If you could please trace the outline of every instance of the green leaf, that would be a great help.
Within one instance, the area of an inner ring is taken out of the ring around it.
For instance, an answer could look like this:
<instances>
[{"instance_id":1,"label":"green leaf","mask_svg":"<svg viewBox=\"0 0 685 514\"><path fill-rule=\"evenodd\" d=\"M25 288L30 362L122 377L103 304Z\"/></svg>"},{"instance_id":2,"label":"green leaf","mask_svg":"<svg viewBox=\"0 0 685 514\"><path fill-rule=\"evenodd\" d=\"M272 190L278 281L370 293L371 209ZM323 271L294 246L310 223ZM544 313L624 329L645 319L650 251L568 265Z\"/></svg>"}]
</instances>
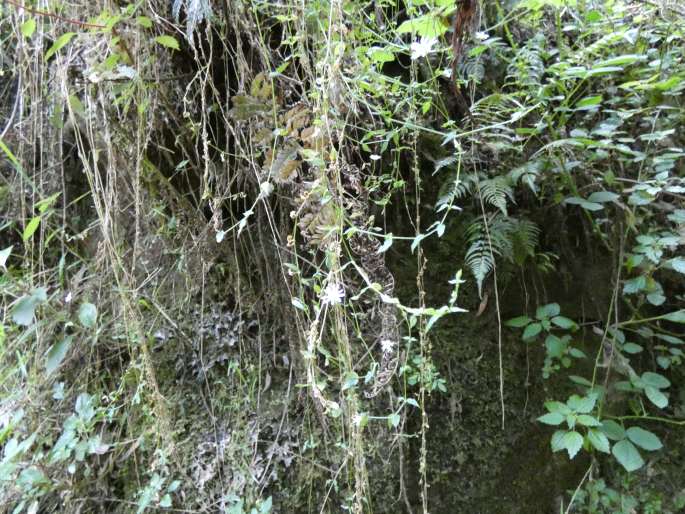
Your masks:
<instances>
[{"instance_id":1,"label":"green leaf","mask_svg":"<svg viewBox=\"0 0 685 514\"><path fill-rule=\"evenodd\" d=\"M618 56L604 60L596 62L593 67L618 66L623 66L632 64L638 61L644 61L647 57L642 54L630 54L628 55L624 55Z\"/></svg>"},{"instance_id":2,"label":"green leaf","mask_svg":"<svg viewBox=\"0 0 685 514\"><path fill-rule=\"evenodd\" d=\"M36 216L31 219L28 223L24 229L22 236L23 241L25 242L30 239L37 229L39 225L41 220L41 216Z\"/></svg>"},{"instance_id":3,"label":"green leaf","mask_svg":"<svg viewBox=\"0 0 685 514\"><path fill-rule=\"evenodd\" d=\"M67 45L76 34L77 33L71 32L67 32L59 37L47 51L44 57L44 61L46 62L58 51Z\"/></svg>"},{"instance_id":4,"label":"green leaf","mask_svg":"<svg viewBox=\"0 0 685 514\"><path fill-rule=\"evenodd\" d=\"M551 319L551 322L560 328L565 329L573 329L577 327L576 323L572 320L568 318L561 316L556 316Z\"/></svg>"},{"instance_id":5,"label":"green leaf","mask_svg":"<svg viewBox=\"0 0 685 514\"><path fill-rule=\"evenodd\" d=\"M674 322L679 323L685 323L685 310L678 310L680 311L675 311L663 316L663 319Z\"/></svg>"},{"instance_id":6,"label":"green leaf","mask_svg":"<svg viewBox=\"0 0 685 514\"><path fill-rule=\"evenodd\" d=\"M538 416L537 420L542 423L549 425L556 426L560 424L564 421L565 417L561 414L557 412L552 412L539 417Z\"/></svg>"},{"instance_id":7,"label":"green leaf","mask_svg":"<svg viewBox=\"0 0 685 514\"><path fill-rule=\"evenodd\" d=\"M0 267L6 270L7 269L6 264L7 261L10 256L13 249L13 245L11 245L0 252Z\"/></svg>"},{"instance_id":8,"label":"green leaf","mask_svg":"<svg viewBox=\"0 0 685 514\"><path fill-rule=\"evenodd\" d=\"M590 202L582 198L578 197L569 197L564 200L564 203L574 205L578 205L587 210L591 211L595 211L602 210L603 206L598 203Z\"/></svg>"},{"instance_id":9,"label":"green leaf","mask_svg":"<svg viewBox=\"0 0 685 514\"><path fill-rule=\"evenodd\" d=\"M96 306L91 303L85 302L80 306L78 313L78 317L80 322L84 327L89 328L94 328L96 324L97 318L97 310Z\"/></svg>"},{"instance_id":10,"label":"green leaf","mask_svg":"<svg viewBox=\"0 0 685 514\"><path fill-rule=\"evenodd\" d=\"M45 288L37 288L32 293L21 298L13 307L11 316L14 323L24 326L28 326L33 323L37 306L47 300L47 292Z\"/></svg>"},{"instance_id":11,"label":"green leaf","mask_svg":"<svg viewBox=\"0 0 685 514\"><path fill-rule=\"evenodd\" d=\"M581 448L583 444L583 439L582 435L575 431L570 431L563 435L562 444L567 451L570 459L573 459L578 452Z\"/></svg>"},{"instance_id":12,"label":"green leaf","mask_svg":"<svg viewBox=\"0 0 685 514\"><path fill-rule=\"evenodd\" d=\"M587 414L593 410L597 399L597 395L593 393L583 397L576 395L572 395L567 402L567 406L572 410L578 413Z\"/></svg>"},{"instance_id":13,"label":"green leaf","mask_svg":"<svg viewBox=\"0 0 685 514\"><path fill-rule=\"evenodd\" d=\"M161 499L159 503L159 506L163 508L167 508L172 506L172 500L170 495L169 494L165 494Z\"/></svg>"},{"instance_id":14,"label":"green leaf","mask_svg":"<svg viewBox=\"0 0 685 514\"><path fill-rule=\"evenodd\" d=\"M659 389L668 388L671 384L669 380L663 376L659 374L652 372L646 372L641 375L642 381L649 386Z\"/></svg>"},{"instance_id":15,"label":"green leaf","mask_svg":"<svg viewBox=\"0 0 685 514\"><path fill-rule=\"evenodd\" d=\"M630 342L623 344L623 351L630 354L635 354L639 353L643 351L643 347L635 343Z\"/></svg>"},{"instance_id":16,"label":"green leaf","mask_svg":"<svg viewBox=\"0 0 685 514\"><path fill-rule=\"evenodd\" d=\"M520 317L513 318L505 322L505 326L516 328L520 328L526 326L533 320L527 316L518 316Z\"/></svg>"},{"instance_id":17,"label":"green leaf","mask_svg":"<svg viewBox=\"0 0 685 514\"><path fill-rule=\"evenodd\" d=\"M67 336L59 342L52 345L47 353L46 360L46 365L45 365L47 374L50 375L58 368L66 355L73 341L73 336Z\"/></svg>"},{"instance_id":18,"label":"green leaf","mask_svg":"<svg viewBox=\"0 0 685 514\"><path fill-rule=\"evenodd\" d=\"M685 258L678 257L670 260L669 263L670 267L676 271L682 274L685 274Z\"/></svg>"},{"instance_id":19,"label":"green leaf","mask_svg":"<svg viewBox=\"0 0 685 514\"><path fill-rule=\"evenodd\" d=\"M389 233L385 235L383 244L379 247L376 253L383 253L387 251L391 246L393 243L393 233Z\"/></svg>"},{"instance_id":20,"label":"green leaf","mask_svg":"<svg viewBox=\"0 0 685 514\"><path fill-rule=\"evenodd\" d=\"M144 16L140 16L136 18L137 23L144 28L151 28L152 26L152 22L149 17Z\"/></svg>"},{"instance_id":21,"label":"green leaf","mask_svg":"<svg viewBox=\"0 0 685 514\"><path fill-rule=\"evenodd\" d=\"M586 414L582 414L577 417L578 424L579 423L584 426L591 427L597 427L601 425L601 423L594 417Z\"/></svg>"},{"instance_id":22,"label":"green leaf","mask_svg":"<svg viewBox=\"0 0 685 514\"><path fill-rule=\"evenodd\" d=\"M661 449L663 446L659 438L651 432L638 427L631 427L626 430L627 437L636 445L648 451L655 451Z\"/></svg>"},{"instance_id":23,"label":"green leaf","mask_svg":"<svg viewBox=\"0 0 685 514\"><path fill-rule=\"evenodd\" d=\"M560 308L559 304L555 303L551 303L540 307L536 308L536 318L539 320L550 318L554 316L558 316L560 312Z\"/></svg>"},{"instance_id":24,"label":"green leaf","mask_svg":"<svg viewBox=\"0 0 685 514\"><path fill-rule=\"evenodd\" d=\"M626 439L624 439L615 444L612 449L612 453L619 463L629 472L635 471L643 466L644 462L638 450L631 442Z\"/></svg>"},{"instance_id":25,"label":"green leaf","mask_svg":"<svg viewBox=\"0 0 685 514\"><path fill-rule=\"evenodd\" d=\"M586 97L578 101L575 107L575 110L589 110L593 109L601 103L602 99L601 94L596 96Z\"/></svg>"},{"instance_id":26,"label":"green leaf","mask_svg":"<svg viewBox=\"0 0 685 514\"><path fill-rule=\"evenodd\" d=\"M594 429L589 429L587 438L591 445L599 451L605 453L610 453L610 444L608 439L605 434L598 430Z\"/></svg>"},{"instance_id":27,"label":"green leaf","mask_svg":"<svg viewBox=\"0 0 685 514\"><path fill-rule=\"evenodd\" d=\"M557 430L553 435L551 439L551 447L554 453L565 449L564 442L564 437L568 432L565 430Z\"/></svg>"},{"instance_id":28,"label":"green leaf","mask_svg":"<svg viewBox=\"0 0 685 514\"><path fill-rule=\"evenodd\" d=\"M555 413L556 412L561 414L565 416L571 413L571 409L565 404L561 402L555 401L549 401L544 404L546 409L551 412Z\"/></svg>"},{"instance_id":29,"label":"green leaf","mask_svg":"<svg viewBox=\"0 0 685 514\"><path fill-rule=\"evenodd\" d=\"M570 374L569 379L575 383L586 387L592 387L592 383L590 381L583 377L575 375L571 375Z\"/></svg>"},{"instance_id":30,"label":"green leaf","mask_svg":"<svg viewBox=\"0 0 685 514\"><path fill-rule=\"evenodd\" d=\"M156 42L163 46L174 50L178 50L180 49L178 41L172 36L168 35L162 35L155 38Z\"/></svg>"},{"instance_id":31,"label":"green leaf","mask_svg":"<svg viewBox=\"0 0 685 514\"><path fill-rule=\"evenodd\" d=\"M420 37L427 38L439 37L447 32L448 28L439 17L432 15L425 15L405 21L397 28L396 32L400 34L407 33L414 33Z\"/></svg>"},{"instance_id":32,"label":"green leaf","mask_svg":"<svg viewBox=\"0 0 685 514\"><path fill-rule=\"evenodd\" d=\"M603 203L616 201L621 196L615 193L607 191L598 191L600 192L595 192L590 195L587 200L590 202L599 203Z\"/></svg>"},{"instance_id":33,"label":"green leaf","mask_svg":"<svg viewBox=\"0 0 685 514\"><path fill-rule=\"evenodd\" d=\"M350 389L356 386L359 381L359 377L356 372L350 371L345 374L342 386L343 391Z\"/></svg>"},{"instance_id":34,"label":"green leaf","mask_svg":"<svg viewBox=\"0 0 685 514\"><path fill-rule=\"evenodd\" d=\"M567 347L567 343L553 334L549 334L545 340L545 345L547 352L550 357L557 358L561 358L563 355Z\"/></svg>"},{"instance_id":35,"label":"green leaf","mask_svg":"<svg viewBox=\"0 0 685 514\"><path fill-rule=\"evenodd\" d=\"M540 333L542 329L542 325L539 323L531 323L526 327L522 336L523 340L529 340L534 338Z\"/></svg>"},{"instance_id":36,"label":"green leaf","mask_svg":"<svg viewBox=\"0 0 685 514\"><path fill-rule=\"evenodd\" d=\"M669 404L668 396L662 392L658 389L650 386L646 386L644 390L647 397L654 405L661 409L665 408Z\"/></svg>"},{"instance_id":37,"label":"green leaf","mask_svg":"<svg viewBox=\"0 0 685 514\"><path fill-rule=\"evenodd\" d=\"M369 58L376 63L383 64L389 62L395 61L395 56L393 52L385 48L377 47L372 47L366 52Z\"/></svg>"},{"instance_id":38,"label":"green leaf","mask_svg":"<svg viewBox=\"0 0 685 514\"><path fill-rule=\"evenodd\" d=\"M388 416L388 427L391 428L395 428L399 425L400 421L400 417L398 413L394 413Z\"/></svg>"},{"instance_id":39,"label":"green leaf","mask_svg":"<svg viewBox=\"0 0 685 514\"><path fill-rule=\"evenodd\" d=\"M31 37L35 31L36 27L36 22L34 18L30 18L21 25L21 32L23 36L27 39L31 38Z\"/></svg>"}]
</instances>

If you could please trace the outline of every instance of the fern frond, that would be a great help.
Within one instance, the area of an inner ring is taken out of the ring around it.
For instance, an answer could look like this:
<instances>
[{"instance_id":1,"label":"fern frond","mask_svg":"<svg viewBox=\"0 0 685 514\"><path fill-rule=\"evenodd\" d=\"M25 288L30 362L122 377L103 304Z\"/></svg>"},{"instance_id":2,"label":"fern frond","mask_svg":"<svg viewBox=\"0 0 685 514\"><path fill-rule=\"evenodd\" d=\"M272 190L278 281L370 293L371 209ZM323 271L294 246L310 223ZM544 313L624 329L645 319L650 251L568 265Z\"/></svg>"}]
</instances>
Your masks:
<instances>
[{"instance_id":1,"label":"fern frond","mask_svg":"<svg viewBox=\"0 0 685 514\"><path fill-rule=\"evenodd\" d=\"M485 180L480 182L478 187L479 187L480 194L484 202L498 209L503 215L507 216L507 204L508 200L513 201L513 190L504 177L496 177L494 178Z\"/></svg>"}]
</instances>

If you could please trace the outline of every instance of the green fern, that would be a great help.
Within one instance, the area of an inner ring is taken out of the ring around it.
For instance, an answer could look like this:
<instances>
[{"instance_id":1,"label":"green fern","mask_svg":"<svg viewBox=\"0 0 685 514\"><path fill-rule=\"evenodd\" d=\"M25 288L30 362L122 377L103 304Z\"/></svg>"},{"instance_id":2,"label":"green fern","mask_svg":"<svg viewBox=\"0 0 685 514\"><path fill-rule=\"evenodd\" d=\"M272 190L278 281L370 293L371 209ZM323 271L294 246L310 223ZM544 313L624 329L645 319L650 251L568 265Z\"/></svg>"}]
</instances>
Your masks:
<instances>
[{"instance_id":1,"label":"green fern","mask_svg":"<svg viewBox=\"0 0 685 514\"><path fill-rule=\"evenodd\" d=\"M465 256L465 265L475 278L480 296L482 296L483 284L495 266L495 258L500 257L507 261L522 266L528 256L534 256L539 239L540 230L534 223L528 220L506 217L497 212L486 219L482 216L478 217L466 230L467 239L470 244Z\"/></svg>"}]
</instances>

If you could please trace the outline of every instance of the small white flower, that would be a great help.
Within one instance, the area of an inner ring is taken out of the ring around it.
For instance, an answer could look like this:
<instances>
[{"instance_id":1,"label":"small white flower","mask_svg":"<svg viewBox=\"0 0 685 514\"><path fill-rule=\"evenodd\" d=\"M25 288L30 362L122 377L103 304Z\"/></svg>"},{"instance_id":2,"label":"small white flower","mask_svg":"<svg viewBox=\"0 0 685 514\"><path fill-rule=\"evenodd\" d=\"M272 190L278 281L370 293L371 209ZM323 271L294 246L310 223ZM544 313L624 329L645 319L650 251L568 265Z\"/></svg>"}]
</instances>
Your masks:
<instances>
[{"instance_id":1,"label":"small white flower","mask_svg":"<svg viewBox=\"0 0 685 514\"><path fill-rule=\"evenodd\" d=\"M340 304L344 298L345 294L343 287L339 284L335 282L329 282L323 292L321 297L321 301L323 305L333 305Z\"/></svg>"},{"instance_id":2,"label":"small white flower","mask_svg":"<svg viewBox=\"0 0 685 514\"><path fill-rule=\"evenodd\" d=\"M226 232L222 230L220 230L216 232L216 241L217 243L221 243L223 240L225 236Z\"/></svg>"},{"instance_id":3,"label":"small white flower","mask_svg":"<svg viewBox=\"0 0 685 514\"><path fill-rule=\"evenodd\" d=\"M419 58L428 56L432 52L433 46L438 42L437 38L427 38L421 37L420 41L411 43L410 47L411 51L411 59L415 60Z\"/></svg>"},{"instance_id":4,"label":"small white flower","mask_svg":"<svg viewBox=\"0 0 685 514\"><path fill-rule=\"evenodd\" d=\"M376 161L381 159L381 156L377 154L371 154L370 157L371 160Z\"/></svg>"},{"instance_id":5,"label":"small white flower","mask_svg":"<svg viewBox=\"0 0 685 514\"><path fill-rule=\"evenodd\" d=\"M72 301L73 297L72 292L68 292L65 297L64 300L65 303L69 303Z\"/></svg>"},{"instance_id":6,"label":"small white flower","mask_svg":"<svg viewBox=\"0 0 685 514\"><path fill-rule=\"evenodd\" d=\"M481 41L484 41L488 39L489 37L488 33L487 32L479 31L475 33L475 38Z\"/></svg>"},{"instance_id":7,"label":"small white flower","mask_svg":"<svg viewBox=\"0 0 685 514\"><path fill-rule=\"evenodd\" d=\"M392 352L395 346L395 342L391 340L385 339L381 341L381 348L383 353L388 353Z\"/></svg>"},{"instance_id":8,"label":"small white flower","mask_svg":"<svg viewBox=\"0 0 685 514\"><path fill-rule=\"evenodd\" d=\"M274 187L269 181L265 181L265 182L260 183L260 198L268 198L273 191Z\"/></svg>"},{"instance_id":9,"label":"small white flower","mask_svg":"<svg viewBox=\"0 0 685 514\"><path fill-rule=\"evenodd\" d=\"M452 69L450 68L446 68L442 70L442 76L445 78L450 79L452 76Z\"/></svg>"}]
</instances>

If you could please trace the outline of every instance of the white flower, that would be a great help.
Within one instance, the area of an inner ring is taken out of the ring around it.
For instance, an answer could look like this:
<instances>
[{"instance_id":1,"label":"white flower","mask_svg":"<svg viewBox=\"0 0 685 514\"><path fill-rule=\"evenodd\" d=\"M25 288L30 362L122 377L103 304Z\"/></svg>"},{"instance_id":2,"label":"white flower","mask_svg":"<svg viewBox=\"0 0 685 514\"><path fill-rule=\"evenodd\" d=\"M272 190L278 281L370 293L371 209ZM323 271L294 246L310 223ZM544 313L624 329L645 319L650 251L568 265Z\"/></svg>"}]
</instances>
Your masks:
<instances>
[{"instance_id":1,"label":"white flower","mask_svg":"<svg viewBox=\"0 0 685 514\"><path fill-rule=\"evenodd\" d=\"M259 193L260 198L268 198L273 191L274 187L269 181L265 181L265 182L260 183L260 195Z\"/></svg>"},{"instance_id":2,"label":"white flower","mask_svg":"<svg viewBox=\"0 0 685 514\"><path fill-rule=\"evenodd\" d=\"M72 301L73 297L72 293L71 291L67 293L64 299L65 304L66 303L70 303Z\"/></svg>"},{"instance_id":3,"label":"white flower","mask_svg":"<svg viewBox=\"0 0 685 514\"><path fill-rule=\"evenodd\" d=\"M475 38L481 41L484 41L488 39L489 38L489 34L487 32L479 31L475 33Z\"/></svg>"},{"instance_id":4,"label":"white flower","mask_svg":"<svg viewBox=\"0 0 685 514\"><path fill-rule=\"evenodd\" d=\"M371 160L376 161L381 159L381 156L377 154L371 154L370 157Z\"/></svg>"},{"instance_id":5,"label":"white flower","mask_svg":"<svg viewBox=\"0 0 685 514\"><path fill-rule=\"evenodd\" d=\"M339 284L335 282L329 282L323 292L321 297L321 301L323 305L333 305L340 304L344 298L345 294L343 287Z\"/></svg>"},{"instance_id":6,"label":"white flower","mask_svg":"<svg viewBox=\"0 0 685 514\"><path fill-rule=\"evenodd\" d=\"M437 38L427 38L421 37L420 41L411 43L410 47L411 51L411 59L414 60L419 58L428 56L432 51L433 46L438 42Z\"/></svg>"},{"instance_id":7,"label":"white flower","mask_svg":"<svg viewBox=\"0 0 685 514\"><path fill-rule=\"evenodd\" d=\"M381 341L381 348L383 353L389 353L393 351L395 344L395 342L391 340L385 339Z\"/></svg>"}]
</instances>

